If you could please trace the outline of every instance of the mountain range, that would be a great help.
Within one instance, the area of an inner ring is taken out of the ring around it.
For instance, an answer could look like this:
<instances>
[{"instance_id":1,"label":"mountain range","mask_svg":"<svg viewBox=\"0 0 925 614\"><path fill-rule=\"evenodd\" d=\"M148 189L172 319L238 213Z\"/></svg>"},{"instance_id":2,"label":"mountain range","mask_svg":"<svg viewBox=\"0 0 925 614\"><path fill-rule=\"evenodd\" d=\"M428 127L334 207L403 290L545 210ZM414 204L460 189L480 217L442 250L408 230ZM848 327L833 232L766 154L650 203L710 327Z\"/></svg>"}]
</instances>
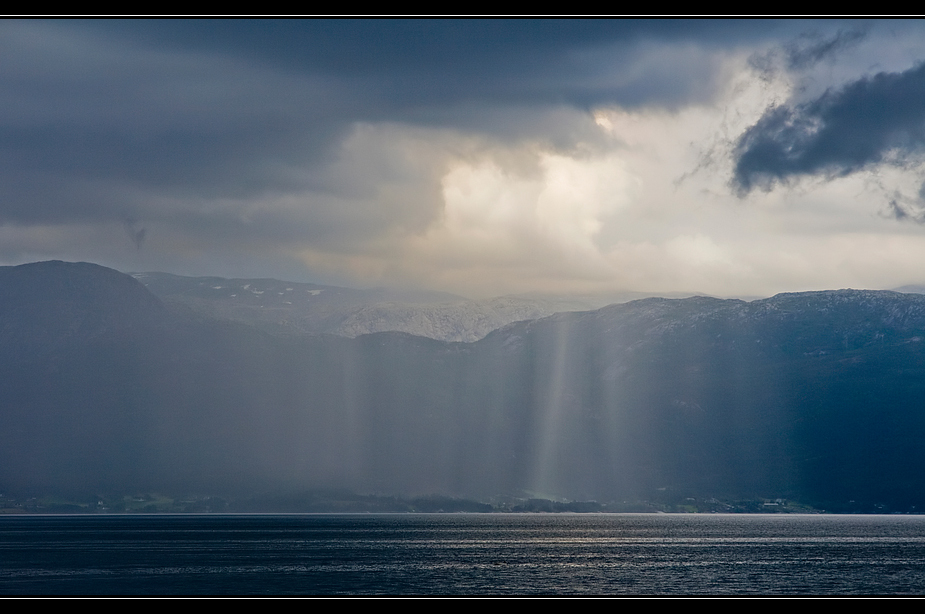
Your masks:
<instances>
[{"instance_id":1,"label":"mountain range","mask_svg":"<svg viewBox=\"0 0 925 614\"><path fill-rule=\"evenodd\" d=\"M753 301L704 297L646 298L577 312L581 300L538 306L525 297L496 306L444 295L397 296L386 291L358 291L267 280L231 280L123 273L88 263L43 262L0 269L0 488L20 492L165 492L242 494L335 487L380 494L464 496L484 500L503 494L566 500L626 501L659 498L781 498L838 511L918 511L925 507L925 295L861 289L790 293ZM375 330L400 313L428 334ZM534 315L565 306L574 310L538 318ZM389 303L388 317L364 316Z\"/></svg>"}]
</instances>

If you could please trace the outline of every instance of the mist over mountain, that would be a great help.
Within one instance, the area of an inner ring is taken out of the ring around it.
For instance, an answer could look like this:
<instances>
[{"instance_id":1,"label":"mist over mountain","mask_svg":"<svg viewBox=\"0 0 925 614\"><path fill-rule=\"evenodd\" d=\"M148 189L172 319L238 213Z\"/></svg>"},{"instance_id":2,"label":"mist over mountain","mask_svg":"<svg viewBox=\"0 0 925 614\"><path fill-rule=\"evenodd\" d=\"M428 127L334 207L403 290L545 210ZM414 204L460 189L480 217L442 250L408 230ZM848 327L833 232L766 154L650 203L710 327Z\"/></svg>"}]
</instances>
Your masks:
<instances>
[{"instance_id":1,"label":"mist over mountain","mask_svg":"<svg viewBox=\"0 0 925 614\"><path fill-rule=\"evenodd\" d=\"M242 294L241 300L221 303L232 315L195 308L190 278L147 280L86 263L45 262L0 269L0 488L36 492L133 492L246 493L336 487L381 494L438 494L481 498L509 494L606 501L649 498L668 491L680 497L783 497L841 509L880 505L895 511L915 511L925 504L925 296L884 291L846 290L784 294L750 302L700 297L681 299L651 298L508 324L469 344L395 332L347 335L315 334L329 316L343 327L342 289L297 284L225 289L229 280L195 281L200 293ZM234 311L260 313L243 302L273 296L270 313L300 292L309 305L331 291L330 315L293 308L252 322ZM176 281L188 309L167 308L163 286ZM285 319L299 313L309 314L301 325Z\"/></svg>"},{"instance_id":2,"label":"mist over mountain","mask_svg":"<svg viewBox=\"0 0 925 614\"><path fill-rule=\"evenodd\" d=\"M266 279L228 279L213 277L185 277L162 273L134 273L134 277L173 310L193 312L212 318L249 324L276 335L328 333L348 337L377 332L398 331L445 341L476 341L496 329L515 321L535 319L559 312L588 310L649 295L628 292L572 297L550 296L505 296L482 300L471 300L444 292L398 290L381 288L364 290Z\"/></svg>"}]
</instances>

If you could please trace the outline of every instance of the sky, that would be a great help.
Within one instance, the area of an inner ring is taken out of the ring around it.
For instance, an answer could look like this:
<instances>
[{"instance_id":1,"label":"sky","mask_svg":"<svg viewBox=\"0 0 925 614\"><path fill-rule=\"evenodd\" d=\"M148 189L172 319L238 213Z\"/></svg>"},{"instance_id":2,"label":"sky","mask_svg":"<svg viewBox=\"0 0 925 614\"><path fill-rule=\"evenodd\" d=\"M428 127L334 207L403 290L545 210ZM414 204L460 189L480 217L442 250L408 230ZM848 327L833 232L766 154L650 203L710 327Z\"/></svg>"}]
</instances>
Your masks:
<instances>
[{"instance_id":1,"label":"sky","mask_svg":"<svg viewBox=\"0 0 925 614\"><path fill-rule=\"evenodd\" d=\"M125 271L163 271L177 274L273 278L357 287L387 286L439 290L475 298L521 293L695 292L723 296L768 296L779 292L847 288L888 289L925 280L925 23L919 21L351 20L5 21L0 32L0 266L53 259L94 262Z\"/></svg>"}]
</instances>

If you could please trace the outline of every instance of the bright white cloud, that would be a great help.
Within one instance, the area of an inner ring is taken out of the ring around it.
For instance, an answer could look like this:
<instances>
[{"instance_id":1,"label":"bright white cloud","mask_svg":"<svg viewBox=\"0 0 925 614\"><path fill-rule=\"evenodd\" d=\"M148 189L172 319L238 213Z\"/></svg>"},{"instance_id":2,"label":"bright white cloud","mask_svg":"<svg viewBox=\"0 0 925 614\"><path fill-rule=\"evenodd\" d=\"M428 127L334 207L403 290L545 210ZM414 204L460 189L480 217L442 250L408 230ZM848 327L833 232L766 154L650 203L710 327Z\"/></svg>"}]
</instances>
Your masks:
<instances>
[{"instance_id":1,"label":"bright white cloud","mask_svg":"<svg viewBox=\"0 0 925 614\"><path fill-rule=\"evenodd\" d=\"M377 234L374 247L339 258L315 249L302 252L313 267L324 266L365 283L418 283L474 296L529 291L601 291L631 289L657 292L697 291L723 295L761 295L790 290L837 287L887 287L922 279L910 254L925 254L925 232L882 216L882 174L861 175L834 182L816 182L738 198L729 186L732 170L730 152L734 139L769 106L787 98L795 85L783 72L757 79L744 54L727 57L722 69L726 77L713 102L673 110L601 108L588 115L575 111L570 121L595 128L600 138L576 142L570 150L556 149L535 140L508 145L457 132L389 127L387 140L371 131L353 133L351 148L402 161L419 170L414 180L439 185L439 192L417 191L412 211L426 224L405 224L406 232ZM381 185L372 158L353 170L374 169L367 183ZM398 211L389 198L378 205ZM417 154L409 159L409 142ZM372 210L372 202L358 210Z\"/></svg>"}]
</instances>

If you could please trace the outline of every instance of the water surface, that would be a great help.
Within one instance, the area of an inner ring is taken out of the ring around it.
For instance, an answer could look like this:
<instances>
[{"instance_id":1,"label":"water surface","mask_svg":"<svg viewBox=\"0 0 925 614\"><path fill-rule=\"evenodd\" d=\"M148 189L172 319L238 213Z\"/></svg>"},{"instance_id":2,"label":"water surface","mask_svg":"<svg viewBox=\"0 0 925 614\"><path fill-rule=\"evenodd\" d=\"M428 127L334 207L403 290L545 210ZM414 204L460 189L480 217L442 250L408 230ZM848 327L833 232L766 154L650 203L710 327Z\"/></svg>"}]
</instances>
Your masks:
<instances>
[{"instance_id":1,"label":"water surface","mask_svg":"<svg viewBox=\"0 0 925 614\"><path fill-rule=\"evenodd\" d=\"M0 516L0 594L223 595L548 595L841 594L925 594L925 516L579 514L361 514L269 516L262 515Z\"/></svg>"}]
</instances>

